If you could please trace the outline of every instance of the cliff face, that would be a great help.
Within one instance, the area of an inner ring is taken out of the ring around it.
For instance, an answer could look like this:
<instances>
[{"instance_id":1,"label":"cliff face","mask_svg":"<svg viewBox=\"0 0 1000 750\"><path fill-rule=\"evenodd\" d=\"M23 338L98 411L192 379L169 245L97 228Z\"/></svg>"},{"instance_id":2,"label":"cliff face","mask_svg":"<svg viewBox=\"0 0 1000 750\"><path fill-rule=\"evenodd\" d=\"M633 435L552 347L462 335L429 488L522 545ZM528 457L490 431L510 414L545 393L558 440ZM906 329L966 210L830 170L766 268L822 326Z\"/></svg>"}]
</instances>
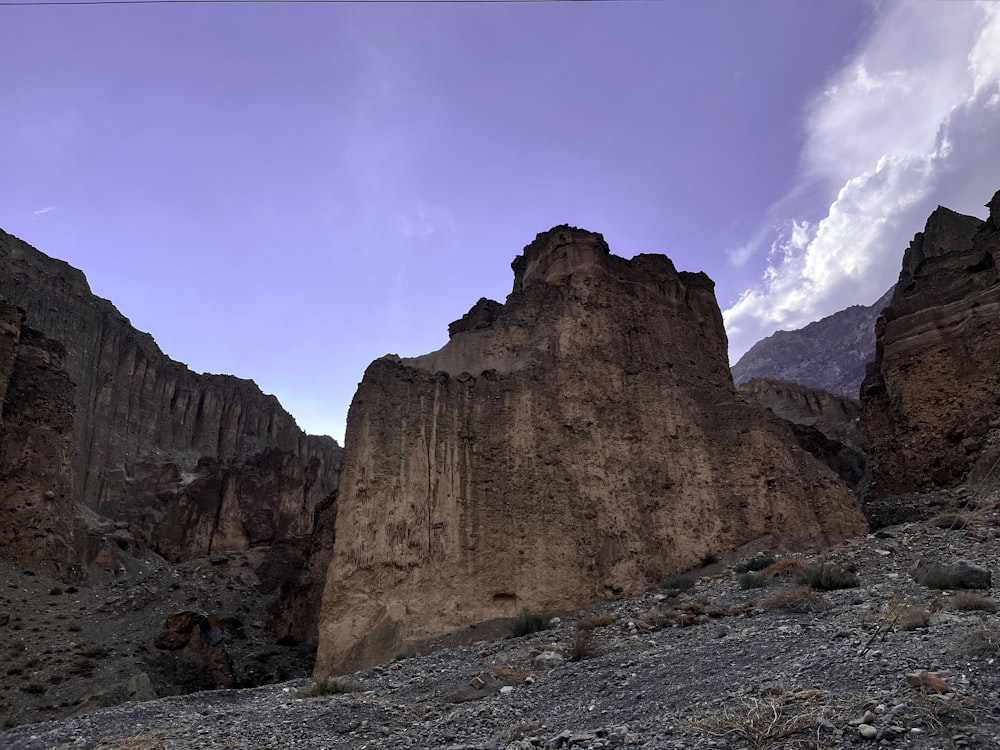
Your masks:
<instances>
[{"instance_id":1,"label":"cliff face","mask_svg":"<svg viewBox=\"0 0 1000 750\"><path fill-rule=\"evenodd\" d=\"M0 502L0 548L5 556L13 557L38 570L69 580L80 580L87 536L74 511L72 469L73 445L74 387L63 366L64 351L61 345L24 326L24 312L13 306L0 303Z\"/></svg>"},{"instance_id":2,"label":"cliff face","mask_svg":"<svg viewBox=\"0 0 1000 750\"><path fill-rule=\"evenodd\" d=\"M990 218L983 221L938 207L905 253L895 295L878 322L876 355L862 387L863 418L866 446L871 463L867 503L889 495L950 486L963 481L978 464L993 464L1000 435L1000 282L997 265L1000 260L1000 190L989 202Z\"/></svg>"},{"instance_id":3,"label":"cliff face","mask_svg":"<svg viewBox=\"0 0 1000 750\"><path fill-rule=\"evenodd\" d=\"M860 422L861 408L859 401L800 384L764 378L757 378L740 385L736 391L745 398L764 407L778 416L791 422L800 446L828 465L852 488L856 488L865 476L866 460L861 448Z\"/></svg>"},{"instance_id":4,"label":"cliff face","mask_svg":"<svg viewBox=\"0 0 1000 750\"><path fill-rule=\"evenodd\" d=\"M757 378L764 378L797 383L854 399L858 398L860 386L865 374L865 365L873 359L875 347L875 323L881 311L888 305L893 293L892 288L871 306L853 306L794 331L779 331L753 345L731 369L737 386Z\"/></svg>"},{"instance_id":5,"label":"cliff face","mask_svg":"<svg viewBox=\"0 0 1000 750\"><path fill-rule=\"evenodd\" d=\"M726 338L711 280L703 274L678 272L666 256L640 255L628 261L612 255L600 234L559 226L538 236L513 263L515 285L505 304L483 300L450 328L451 340L438 352L411 359L387 356L370 365L351 406L338 502L337 535L321 613L317 674L353 669L390 658L412 641L520 610L576 607L600 597L641 590L697 562L706 552L723 552L767 534L779 534L788 547L823 545L865 531L866 525L850 493L830 471L795 446L789 425L736 398L728 367Z\"/></svg>"},{"instance_id":6,"label":"cliff face","mask_svg":"<svg viewBox=\"0 0 1000 750\"><path fill-rule=\"evenodd\" d=\"M65 346L65 369L76 386L72 466L75 499L105 517L127 520L156 549L175 561L222 549L242 550L255 543L311 532L314 507L336 489L340 449L331 438L306 436L273 396L264 395L253 382L223 375L199 375L164 355L149 335L135 330L110 302L92 295L83 273L0 231L0 299L25 309L28 325Z\"/></svg>"}]
</instances>

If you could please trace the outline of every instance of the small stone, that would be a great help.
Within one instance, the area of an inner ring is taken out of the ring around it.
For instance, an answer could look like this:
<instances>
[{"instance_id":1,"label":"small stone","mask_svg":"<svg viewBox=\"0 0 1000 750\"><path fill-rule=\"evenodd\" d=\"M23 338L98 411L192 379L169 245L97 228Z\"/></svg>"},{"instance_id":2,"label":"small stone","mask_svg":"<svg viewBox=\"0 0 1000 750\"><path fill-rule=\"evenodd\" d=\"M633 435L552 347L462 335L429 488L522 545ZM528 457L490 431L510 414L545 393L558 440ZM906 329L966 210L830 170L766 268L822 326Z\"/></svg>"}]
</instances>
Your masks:
<instances>
[{"instance_id":1,"label":"small stone","mask_svg":"<svg viewBox=\"0 0 1000 750\"><path fill-rule=\"evenodd\" d=\"M932 691L941 694L948 693L948 686L938 673L924 670L908 673L906 679L909 685L928 691Z\"/></svg>"},{"instance_id":2,"label":"small stone","mask_svg":"<svg viewBox=\"0 0 1000 750\"><path fill-rule=\"evenodd\" d=\"M477 675L472 678L469 683L472 688L476 690L480 690L485 687L485 682Z\"/></svg>"},{"instance_id":3,"label":"small stone","mask_svg":"<svg viewBox=\"0 0 1000 750\"><path fill-rule=\"evenodd\" d=\"M535 663L545 668L553 668L561 665L566 660L563 656L557 652L553 651L544 651L535 657Z\"/></svg>"},{"instance_id":4,"label":"small stone","mask_svg":"<svg viewBox=\"0 0 1000 750\"><path fill-rule=\"evenodd\" d=\"M500 694L508 695L514 692L514 687L508 685L500 688Z\"/></svg>"},{"instance_id":5,"label":"small stone","mask_svg":"<svg viewBox=\"0 0 1000 750\"><path fill-rule=\"evenodd\" d=\"M878 733L877 729L870 724L862 724L858 727L860 736L865 739L875 739Z\"/></svg>"}]
</instances>

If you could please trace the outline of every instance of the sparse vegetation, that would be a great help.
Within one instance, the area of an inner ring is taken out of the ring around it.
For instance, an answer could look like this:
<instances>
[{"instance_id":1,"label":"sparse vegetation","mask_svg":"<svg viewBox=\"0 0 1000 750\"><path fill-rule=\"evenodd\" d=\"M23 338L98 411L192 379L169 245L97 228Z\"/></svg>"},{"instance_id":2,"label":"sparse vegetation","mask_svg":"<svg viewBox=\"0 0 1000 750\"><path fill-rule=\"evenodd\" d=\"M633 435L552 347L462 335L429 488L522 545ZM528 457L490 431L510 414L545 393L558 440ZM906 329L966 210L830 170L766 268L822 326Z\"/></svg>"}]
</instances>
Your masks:
<instances>
[{"instance_id":1,"label":"sparse vegetation","mask_svg":"<svg viewBox=\"0 0 1000 750\"><path fill-rule=\"evenodd\" d=\"M772 611L803 612L815 612L826 608L827 604L813 589L805 585L790 589L786 589L773 593L762 601L762 606L766 609Z\"/></svg>"},{"instance_id":2,"label":"sparse vegetation","mask_svg":"<svg viewBox=\"0 0 1000 750\"><path fill-rule=\"evenodd\" d=\"M955 595L951 602L951 609L961 611L981 611L995 613L1000 609L1000 605L992 598L969 592L962 592Z\"/></svg>"},{"instance_id":3,"label":"sparse vegetation","mask_svg":"<svg viewBox=\"0 0 1000 750\"><path fill-rule=\"evenodd\" d=\"M578 621L576 627L580 630L593 630L599 627L603 627L612 624L617 621L618 617L616 614L604 614L585 618Z\"/></svg>"},{"instance_id":4,"label":"sparse vegetation","mask_svg":"<svg viewBox=\"0 0 1000 750\"><path fill-rule=\"evenodd\" d=\"M516 617L511 626L511 631L512 637L521 637L542 631L548 629L552 617L548 613L525 610Z\"/></svg>"},{"instance_id":5,"label":"sparse vegetation","mask_svg":"<svg viewBox=\"0 0 1000 750\"><path fill-rule=\"evenodd\" d=\"M807 562L800 558L792 558L782 558L776 561L762 571L764 575L773 578L785 578L794 579L799 577L809 566Z\"/></svg>"},{"instance_id":6,"label":"sparse vegetation","mask_svg":"<svg viewBox=\"0 0 1000 750\"><path fill-rule=\"evenodd\" d=\"M982 626L969 631L961 640L960 645L961 651L967 655L985 658L993 658L1000 657L1000 632L994 627Z\"/></svg>"},{"instance_id":7,"label":"sparse vegetation","mask_svg":"<svg viewBox=\"0 0 1000 750\"><path fill-rule=\"evenodd\" d=\"M336 677L328 677L317 681L312 685L302 688L296 692L296 697L304 699L359 692L363 691L364 687L358 680L348 676L338 676Z\"/></svg>"},{"instance_id":8,"label":"sparse vegetation","mask_svg":"<svg viewBox=\"0 0 1000 750\"><path fill-rule=\"evenodd\" d=\"M703 567L713 564L719 561L718 557L715 553L711 552L707 552L701 557L700 561L700 565Z\"/></svg>"},{"instance_id":9,"label":"sparse vegetation","mask_svg":"<svg viewBox=\"0 0 1000 750\"><path fill-rule=\"evenodd\" d=\"M825 562L817 565L810 565L805 568L798 578L799 582L809 586L814 589L825 591L859 587L859 577L853 572L840 567L834 564Z\"/></svg>"},{"instance_id":10,"label":"sparse vegetation","mask_svg":"<svg viewBox=\"0 0 1000 750\"><path fill-rule=\"evenodd\" d=\"M663 592L671 596L676 596L683 592L693 589L695 585L694 579L688 576L682 575L676 575L665 578L661 583L660 587Z\"/></svg>"},{"instance_id":11,"label":"sparse vegetation","mask_svg":"<svg viewBox=\"0 0 1000 750\"><path fill-rule=\"evenodd\" d=\"M590 658L596 654L597 646L593 628L586 629L582 628L578 625L575 631L570 646L569 660L575 662L583 661Z\"/></svg>"},{"instance_id":12,"label":"sparse vegetation","mask_svg":"<svg viewBox=\"0 0 1000 750\"><path fill-rule=\"evenodd\" d=\"M774 564L777 560L774 556L766 552L762 552L736 565L735 570L737 574L762 571Z\"/></svg>"},{"instance_id":13,"label":"sparse vegetation","mask_svg":"<svg viewBox=\"0 0 1000 750\"><path fill-rule=\"evenodd\" d=\"M931 615L929 610L924 607L916 606L909 606L901 609L896 620L896 625L898 629L905 631L913 631L919 629L929 627Z\"/></svg>"},{"instance_id":14,"label":"sparse vegetation","mask_svg":"<svg viewBox=\"0 0 1000 750\"><path fill-rule=\"evenodd\" d=\"M970 515L957 512L945 512L935 516L928 521L929 524L942 529L959 529L965 526L971 518Z\"/></svg>"},{"instance_id":15,"label":"sparse vegetation","mask_svg":"<svg viewBox=\"0 0 1000 750\"><path fill-rule=\"evenodd\" d=\"M814 728L816 724L815 709L790 699L785 695L770 695L763 698L746 698L740 707L723 709L717 713L693 719L691 726L708 734L733 740L743 746L759 750L766 750L780 746L792 747L787 743L795 735Z\"/></svg>"},{"instance_id":16,"label":"sparse vegetation","mask_svg":"<svg viewBox=\"0 0 1000 750\"><path fill-rule=\"evenodd\" d=\"M739 575L737 578L740 588L745 590L766 587L768 579L764 575L758 572L748 572Z\"/></svg>"}]
</instances>

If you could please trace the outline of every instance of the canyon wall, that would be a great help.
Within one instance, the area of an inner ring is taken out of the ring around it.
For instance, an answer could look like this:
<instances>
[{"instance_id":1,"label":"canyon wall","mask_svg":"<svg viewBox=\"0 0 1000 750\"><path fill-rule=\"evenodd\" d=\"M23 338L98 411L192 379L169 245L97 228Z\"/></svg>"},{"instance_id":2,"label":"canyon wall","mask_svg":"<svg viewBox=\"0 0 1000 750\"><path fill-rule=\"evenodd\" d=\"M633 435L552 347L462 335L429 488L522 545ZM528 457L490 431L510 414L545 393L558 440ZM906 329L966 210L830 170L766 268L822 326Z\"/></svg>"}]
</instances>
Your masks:
<instances>
[{"instance_id":1,"label":"canyon wall","mask_svg":"<svg viewBox=\"0 0 1000 750\"><path fill-rule=\"evenodd\" d=\"M341 448L329 437L306 436L273 396L263 394L253 382L226 375L200 375L164 355L149 334L137 331L111 303L92 294L83 273L0 230L0 299L25 310L27 324L65 347L65 369L75 386L72 469L74 500L102 516L129 523L133 531L164 556L176 561L226 549L243 550L251 545L311 533L315 508L336 490Z\"/></svg>"},{"instance_id":2,"label":"canyon wall","mask_svg":"<svg viewBox=\"0 0 1000 750\"><path fill-rule=\"evenodd\" d=\"M523 609L556 610L649 588L664 576L690 567L708 552L720 554L769 534L788 549L826 545L867 530L852 494L829 469L797 446L789 423L737 398L728 367L727 342L711 279L700 273L678 272L664 255L638 255L629 261L611 254L601 235L565 226L540 234L513 263L514 287L505 304L483 299L449 329L450 341L439 351L417 358L383 357L369 366L350 408L337 514L337 534L320 617L317 675L351 670L389 659L416 641L490 618L514 615Z\"/></svg>"},{"instance_id":3,"label":"canyon wall","mask_svg":"<svg viewBox=\"0 0 1000 750\"><path fill-rule=\"evenodd\" d=\"M862 390L864 436L871 474L865 503L872 503L883 497L952 486L967 480L978 471L984 480L1000 454L1000 277L997 267L1000 256L1000 190L988 204L990 217L985 221L940 207L929 216L924 231L917 234L905 253L895 295L877 323L876 358L869 368Z\"/></svg>"}]
</instances>

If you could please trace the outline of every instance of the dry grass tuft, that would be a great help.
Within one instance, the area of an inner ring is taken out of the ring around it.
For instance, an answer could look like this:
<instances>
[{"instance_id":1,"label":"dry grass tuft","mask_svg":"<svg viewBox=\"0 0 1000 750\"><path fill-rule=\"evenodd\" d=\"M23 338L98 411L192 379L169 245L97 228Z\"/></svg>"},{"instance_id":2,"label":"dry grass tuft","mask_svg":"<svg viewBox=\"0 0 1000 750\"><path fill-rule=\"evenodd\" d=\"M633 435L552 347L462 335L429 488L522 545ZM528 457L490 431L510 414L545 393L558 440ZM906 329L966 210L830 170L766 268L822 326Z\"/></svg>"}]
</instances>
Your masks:
<instances>
[{"instance_id":1,"label":"dry grass tuft","mask_svg":"<svg viewBox=\"0 0 1000 750\"><path fill-rule=\"evenodd\" d=\"M958 529L964 527L972 518L971 514L967 514L956 512L944 512L935 516L928 521L929 524L938 528L947 529Z\"/></svg>"},{"instance_id":2,"label":"dry grass tuft","mask_svg":"<svg viewBox=\"0 0 1000 750\"><path fill-rule=\"evenodd\" d=\"M928 627L930 623L931 613L927 608L919 606L908 606L900 609L896 622L896 626L899 630L910 631Z\"/></svg>"},{"instance_id":3,"label":"dry grass tuft","mask_svg":"<svg viewBox=\"0 0 1000 750\"><path fill-rule=\"evenodd\" d=\"M967 655L985 658L993 658L1000 657L1000 631L993 627L983 625L966 633L960 642L961 651Z\"/></svg>"},{"instance_id":4,"label":"dry grass tuft","mask_svg":"<svg viewBox=\"0 0 1000 750\"><path fill-rule=\"evenodd\" d=\"M759 698L745 698L741 707L726 708L716 713L696 718L690 721L691 727L716 737L723 737L745 747L762 750L778 747L805 747L814 740L805 733L812 734L817 725L817 714L813 706L806 707L804 702L798 703L786 694L774 694ZM800 742L796 742L795 735L801 735Z\"/></svg>"},{"instance_id":5,"label":"dry grass tuft","mask_svg":"<svg viewBox=\"0 0 1000 750\"><path fill-rule=\"evenodd\" d=\"M816 612L827 608L828 604L808 586L804 585L775 592L763 600L762 605L766 610L775 611L798 612Z\"/></svg>"},{"instance_id":6,"label":"dry grass tuft","mask_svg":"<svg viewBox=\"0 0 1000 750\"><path fill-rule=\"evenodd\" d=\"M773 563L762 571L763 575L773 578L797 578L810 566L807 562L800 558L782 558Z\"/></svg>"},{"instance_id":7,"label":"dry grass tuft","mask_svg":"<svg viewBox=\"0 0 1000 750\"><path fill-rule=\"evenodd\" d=\"M962 592L955 595L951 601L951 609L961 611L981 611L995 613L1000 609L1000 605L992 598L977 594L968 592Z\"/></svg>"},{"instance_id":8,"label":"dry grass tuft","mask_svg":"<svg viewBox=\"0 0 1000 750\"><path fill-rule=\"evenodd\" d=\"M294 696L301 699L360 692L364 690L363 685L354 678L347 676L338 676L336 677L328 677L317 681L312 685L299 689Z\"/></svg>"},{"instance_id":9,"label":"dry grass tuft","mask_svg":"<svg viewBox=\"0 0 1000 750\"><path fill-rule=\"evenodd\" d=\"M798 578L799 582L818 590L827 591L858 587L860 582L857 575L853 572L840 567L832 563L823 562L818 565L813 564L806 567Z\"/></svg>"},{"instance_id":10,"label":"dry grass tuft","mask_svg":"<svg viewBox=\"0 0 1000 750\"><path fill-rule=\"evenodd\" d=\"M597 644L593 629L582 629L577 626L570 644L569 656L569 660L575 662L583 661L592 657L597 653Z\"/></svg>"},{"instance_id":11,"label":"dry grass tuft","mask_svg":"<svg viewBox=\"0 0 1000 750\"><path fill-rule=\"evenodd\" d=\"M111 740L102 740L95 746L95 750L157 750L170 746L170 741L178 739L169 732L162 730L154 730L127 737L123 737Z\"/></svg>"},{"instance_id":12,"label":"dry grass tuft","mask_svg":"<svg viewBox=\"0 0 1000 750\"><path fill-rule=\"evenodd\" d=\"M950 725L975 725L978 721L979 702L975 698L958 694L947 697L940 695L919 693L912 696L908 702L913 711L917 714L922 722L940 732Z\"/></svg>"},{"instance_id":13,"label":"dry grass tuft","mask_svg":"<svg viewBox=\"0 0 1000 750\"><path fill-rule=\"evenodd\" d=\"M617 614L608 614L598 615L585 618L578 621L576 625L577 629L582 630L593 630L599 627L603 627L614 623L619 619Z\"/></svg>"}]
</instances>

